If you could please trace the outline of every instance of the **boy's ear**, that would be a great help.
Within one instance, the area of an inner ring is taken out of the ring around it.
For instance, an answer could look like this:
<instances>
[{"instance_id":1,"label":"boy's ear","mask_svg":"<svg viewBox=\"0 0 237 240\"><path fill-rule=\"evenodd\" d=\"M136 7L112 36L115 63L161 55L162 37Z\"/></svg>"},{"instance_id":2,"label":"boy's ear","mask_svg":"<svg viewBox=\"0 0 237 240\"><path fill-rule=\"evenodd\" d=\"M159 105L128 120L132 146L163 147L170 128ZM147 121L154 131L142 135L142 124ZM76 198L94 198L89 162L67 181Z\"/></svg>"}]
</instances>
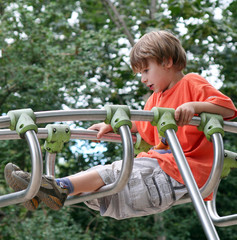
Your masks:
<instances>
[{"instance_id":1,"label":"boy's ear","mask_svg":"<svg viewBox=\"0 0 237 240\"><path fill-rule=\"evenodd\" d=\"M171 57L168 59L164 59L162 65L164 68L169 69L173 66L173 59Z\"/></svg>"}]
</instances>

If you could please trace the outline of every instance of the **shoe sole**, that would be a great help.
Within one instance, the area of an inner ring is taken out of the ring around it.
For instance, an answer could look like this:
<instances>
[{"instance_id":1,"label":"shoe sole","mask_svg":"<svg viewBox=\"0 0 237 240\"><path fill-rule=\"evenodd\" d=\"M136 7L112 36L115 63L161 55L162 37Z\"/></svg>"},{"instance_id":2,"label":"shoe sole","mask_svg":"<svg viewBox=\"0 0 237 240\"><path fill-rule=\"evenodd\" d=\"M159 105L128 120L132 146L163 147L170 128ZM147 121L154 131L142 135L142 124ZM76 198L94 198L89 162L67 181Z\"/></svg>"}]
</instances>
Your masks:
<instances>
[{"instance_id":1,"label":"shoe sole","mask_svg":"<svg viewBox=\"0 0 237 240\"><path fill-rule=\"evenodd\" d=\"M17 171L21 170L15 165L10 163L6 165L4 172L5 178L8 185L15 191L19 191L24 190L18 186L11 176L11 174L13 171ZM27 208L29 211L33 211L37 209L40 203L40 199L36 196L34 198L23 203L23 206Z\"/></svg>"},{"instance_id":2,"label":"shoe sole","mask_svg":"<svg viewBox=\"0 0 237 240\"><path fill-rule=\"evenodd\" d=\"M58 187L53 177L47 176L47 179L44 175L42 178L41 185L39 191L36 196L50 208L54 210L60 210L63 206L64 202L66 199L68 194L68 190L66 189L62 189ZM30 173L29 175L26 179L20 176L25 174L27 174L20 170L19 170L17 171L12 171L11 175L12 183L22 190L23 189L27 188L28 185L30 180Z\"/></svg>"}]
</instances>

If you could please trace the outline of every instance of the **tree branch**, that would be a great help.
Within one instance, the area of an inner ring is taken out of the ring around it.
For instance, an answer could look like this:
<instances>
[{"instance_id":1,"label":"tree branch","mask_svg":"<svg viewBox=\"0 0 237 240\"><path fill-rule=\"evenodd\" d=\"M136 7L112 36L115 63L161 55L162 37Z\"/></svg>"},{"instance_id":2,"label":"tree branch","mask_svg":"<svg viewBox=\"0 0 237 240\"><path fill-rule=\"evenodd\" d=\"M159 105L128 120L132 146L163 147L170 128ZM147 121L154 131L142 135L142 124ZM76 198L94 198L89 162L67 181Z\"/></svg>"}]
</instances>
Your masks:
<instances>
[{"instance_id":1,"label":"tree branch","mask_svg":"<svg viewBox=\"0 0 237 240\"><path fill-rule=\"evenodd\" d=\"M156 0L151 0L150 7L150 17L152 20L155 19L156 5Z\"/></svg>"},{"instance_id":2,"label":"tree branch","mask_svg":"<svg viewBox=\"0 0 237 240\"><path fill-rule=\"evenodd\" d=\"M121 15L119 13L117 9L110 0L103 0L101 1L105 3L105 4L107 3L110 9L111 9L115 16L117 20L117 22L113 17L112 19L116 25L117 26L122 26L124 34L126 35L129 41L132 46L135 44L134 39L133 37L129 31L125 22Z\"/></svg>"}]
</instances>

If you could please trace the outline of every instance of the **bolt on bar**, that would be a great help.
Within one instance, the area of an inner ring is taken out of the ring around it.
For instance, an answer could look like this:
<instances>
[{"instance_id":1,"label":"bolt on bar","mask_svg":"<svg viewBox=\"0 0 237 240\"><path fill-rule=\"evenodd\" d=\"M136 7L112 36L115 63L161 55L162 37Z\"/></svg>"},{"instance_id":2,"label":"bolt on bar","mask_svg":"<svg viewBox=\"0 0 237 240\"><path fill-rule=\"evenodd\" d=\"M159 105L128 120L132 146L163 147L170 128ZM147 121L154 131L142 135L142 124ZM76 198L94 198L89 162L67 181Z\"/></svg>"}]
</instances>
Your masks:
<instances>
[{"instance_id":1,"label":"bolt on bar","mask_svg":"<svg viewBox=\"0 0 237 240\"><path fill-rule=\"evenodd\" d=\"M133 166L133 157L134 159L133 144L131 134L129 127L126 125L119 127L119 132L121 136L122 140L123 152L123 158L121 170L120 174L118 178L114 183L101 187L100 189L95 192L81 194L80 196L74 196L68 197L68 198L65 203L65 205L69 205L81 202L83 202L102 197L111 195L116 193L122 190L126 184L131 174Z\"/></svg>"},{"instance_id":2,"label":"bolt on bar","mask_svg":"<svg viewBox=\"0 0 237 240\"><path fill-rule=\"evenodd\" d=\"M185 184L187 188L192 201L198 215L203 228L206 235L207 239L219 239L219 237L214 226L205 206L204 202L202 198L197 185L191 172L191 170L187 162L184 154L176 135L175 131L173 129L169 129L165 131L165 135L170 147L178 167Z\"/></svg>"},{"instance_id":3,"label":"bolt on bar","mask_svg":"<svg viewBox=\"0 0 237 240\"><path fill-rule=\"evenodd\" d=\"M30 149L31 158L32 166L32 173L29 185L28 185L27 189L21 191L8 194L1 196L0 197L0 207L4 207L13 204L21 203L31 199L37 194L40 187L41 180L43 172L43 163L42 159L41 150L37 137L34 131L30 130L26 132L25 137L27 141L28 145Z\"/></svg>"}]
</instances>

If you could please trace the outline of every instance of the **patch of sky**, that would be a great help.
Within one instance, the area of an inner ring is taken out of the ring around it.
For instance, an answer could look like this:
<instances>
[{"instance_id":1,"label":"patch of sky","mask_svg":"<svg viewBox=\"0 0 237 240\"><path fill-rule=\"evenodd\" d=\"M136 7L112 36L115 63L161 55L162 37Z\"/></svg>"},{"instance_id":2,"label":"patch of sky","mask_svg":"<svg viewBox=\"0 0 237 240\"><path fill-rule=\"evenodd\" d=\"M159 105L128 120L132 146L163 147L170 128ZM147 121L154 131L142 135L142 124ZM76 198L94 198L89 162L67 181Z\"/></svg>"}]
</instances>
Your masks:
<instances>
[{"instance_id":1,"label":"patch of sky","mask_svg":"<svg viewBox=\"0 0 237 240\"><path fill-rule=\"evenodd\" d=\"M218 89L222 87L223 83L224 77L220 75L220 66L217 64L212 64L214 65L210 65L208 69L202 70L202 71L201 75L209 81L214 87Z\"/></svg>"}]
</instances>

